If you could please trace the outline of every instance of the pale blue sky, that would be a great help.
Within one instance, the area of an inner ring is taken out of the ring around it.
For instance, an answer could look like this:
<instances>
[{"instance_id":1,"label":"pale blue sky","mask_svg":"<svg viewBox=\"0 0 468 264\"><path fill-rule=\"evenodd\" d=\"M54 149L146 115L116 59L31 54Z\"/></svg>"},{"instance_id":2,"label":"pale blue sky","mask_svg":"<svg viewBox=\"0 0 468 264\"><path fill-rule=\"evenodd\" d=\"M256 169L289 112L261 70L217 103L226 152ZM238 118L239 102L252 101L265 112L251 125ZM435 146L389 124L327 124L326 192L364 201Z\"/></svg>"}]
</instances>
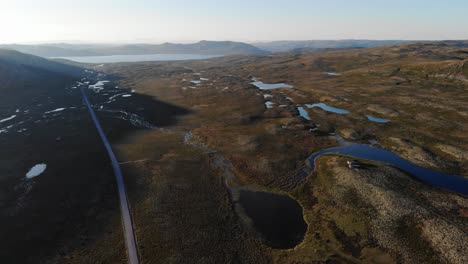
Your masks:
<instances>
[{"instance_id":1,"label":"pale blue sky","mask_svg":"<svg viewBox=\"0 0 468 264\"><path fill-rule=\"evenodd\" d=\"M77 0L0 0L0 43L73 41L92 42L185 42L203 40L235 40L248 42L274 40L337 39L410 39L415 40L438 39L468 39L468 0L425 1L421 0L393 0L389 1L375 0L240 0L233 1L211 0L184 1L180 0Z\"/></svg>"}]
</instances>

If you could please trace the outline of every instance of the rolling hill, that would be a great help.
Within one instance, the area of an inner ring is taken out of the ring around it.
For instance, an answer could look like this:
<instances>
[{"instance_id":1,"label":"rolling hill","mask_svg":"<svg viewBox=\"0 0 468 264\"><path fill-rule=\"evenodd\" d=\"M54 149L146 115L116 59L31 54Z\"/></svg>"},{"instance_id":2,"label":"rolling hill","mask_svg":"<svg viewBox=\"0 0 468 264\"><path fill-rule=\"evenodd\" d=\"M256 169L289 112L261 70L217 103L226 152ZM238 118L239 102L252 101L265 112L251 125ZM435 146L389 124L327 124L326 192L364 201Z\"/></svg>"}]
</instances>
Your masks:
<instances>
[{"instance_id":1,"label":"rolling hill","mask_svg":"<svg viewBox=\"0 0 468 264\"><path fill-rule=\"evenodd\" d=\"M310 51L315 50L329 49L348 48L367 48L386 45L391 45L406 42L401 40L307 40L303 41L282 41L264 42L254 43L253 45L261 49L266 50L272 52L286 52L296 50L306 50Z\"/></svg>"},{"instance_id":2,"label":"rolling hill","mask_svg":"<svg viewBox=\"0 0 468 264\"><path fill-rule=\"evenodd\" d=\"M10 95L0 97L0 110L5 111L9 108L19 103L26 103L32 98L36 98L37 96L46 97L49 92L55 89L62 89L66 86L81 78L84 73L82 68L63 64L39 57L21 53L16 51L0 49L0 92Z\"/></svg>"}]
</instances>

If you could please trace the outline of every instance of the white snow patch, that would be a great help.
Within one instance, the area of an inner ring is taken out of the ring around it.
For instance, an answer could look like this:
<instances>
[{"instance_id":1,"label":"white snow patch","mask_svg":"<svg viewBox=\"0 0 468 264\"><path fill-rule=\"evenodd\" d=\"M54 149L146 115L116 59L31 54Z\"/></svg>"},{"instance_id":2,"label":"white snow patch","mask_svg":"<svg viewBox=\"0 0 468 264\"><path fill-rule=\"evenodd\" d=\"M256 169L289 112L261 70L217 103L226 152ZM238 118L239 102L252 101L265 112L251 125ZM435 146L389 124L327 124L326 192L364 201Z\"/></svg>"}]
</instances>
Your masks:
<instances>
[{"instance_id":1,"label":"white snow patch","mask_svg":"<svg viewBox=\"0 0 468 264\"><path fill-rule=\"evenodd\" d=\"M38 164L34 166L33 166L26 175L26 178L30 179L40 175L41 174L46 170L47 166L46 164Z\"/></svg>"},{"instance_id":2,"label":"white snow patch","mask_svg":"<svg viewBox=\"0 0 468 264\"><path fill-rule=\"evenodd\" d=\"M122 97L129 97L133 96L129 94L126 94L122 95Z\"/></svg>"},{"instance_id":3,"label":"white snow patch","mask_svg":"<svg viewBox=\"0 0 468 264\"><path fill-rule=\"evenodd\" d=\"M337 76L342 75L340 73L332 72L324 72L325 75L332 76Z\"/></svg>"},{"instance_id":4,"label":"white snow patch","mask_svg":"<svg viewBox=\"0 0 468 264\"><path fill-rule=\"evenodd\" d=\"M274 103L270 101L266 101L265 104L266 108L271 109L269 108L273 108Z\"/></svg>"},{"instance_id":5,"label":"white snow patch","mask_svg":"<svg viewBox=\"0 0 468 264\"><path fill-rule=\"evenodd\" d=\"M265 99L268 98L274 97L270 94L264 94L263 96Z\"/></svg>"},{"instance_id":6,"label":"white snow patch","mask_svg":"<svg viewBox=\"0 0 468 264\"><path fill-rule=\"evenodd\" d=\"M106 83L110 82L106 80L102 80L104 81L99 81L95 84L93 85L89 85L88 89L93 89L93 91L97 93L102 90L104 89L105 82Z\"/></svg>"},{"instance_id":7,"label":"white snow patch","mask_svg":"<svg viewBox=\"0 0 468 264\"><path fill-rule=\"evenodd\" d=\"M59 112L64 110L67 108L57 108L57 109L45 112L43 113L45 114L54 113L55 112Z\"/></svg>"},{"instance_id":8,"label":"white snow patch","mask_svg":"<svg viewBox=\"0 0 468 264\"><path fill-rule=\"evenodd\" d=\"M0 124L1 123L11 120L17 116L15 115L13 115L9 117L4 119L0 120Z\"/></svg>"}]
</instances>

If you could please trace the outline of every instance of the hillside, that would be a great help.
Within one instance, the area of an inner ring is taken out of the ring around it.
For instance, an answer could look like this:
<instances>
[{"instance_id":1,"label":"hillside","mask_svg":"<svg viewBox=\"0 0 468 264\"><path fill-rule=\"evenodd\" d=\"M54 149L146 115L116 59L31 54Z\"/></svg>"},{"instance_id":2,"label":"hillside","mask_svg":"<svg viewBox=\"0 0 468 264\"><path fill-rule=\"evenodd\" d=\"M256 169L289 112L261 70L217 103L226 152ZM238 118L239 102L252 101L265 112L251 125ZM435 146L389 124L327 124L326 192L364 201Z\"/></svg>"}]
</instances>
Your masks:
<instances>
[{"instance_id":1,"label":"hillside","mask_svg":"<svg viewBox=\"0 0 468 264\"><path fill-rule=\"evenodd\" d=\"M310 51L316 50L327 49L357 48L367 48L386 45L391 45L406 42L401 40L306 40L304 41L279 41L265 42L253 43L253 45L261 49L266 50L272 52L284 52L296 50L302 50L306 49Z\"/></svg>"},{"instance_id":2,"label":"hillside","mask_svg":"<svg viewBox=\"0 0 468 264\"><path fill-rule=\"evenodd\" d=\"M167 53L176 54L190 54L213 55L254 55L267 54L267 52L249 44L240 42L224 41L200 41L200 42L189 44L176 44L172 43L156 44L140 44L118 45L89 45L57 44L31 45L0 45L0 48L16 50L21 52L44 57L90 56L115 55L130 55L153 54Z\"/></svg>"},{"instance_id":3,"label":"hillside","mask_svg":"<svg viewBox=\"0 0 468 264\"><path fill-rule=\"evenodd\" d=\"M185 114L186 110L157 101L149 97L135 94L130 90L118 88L114 85L112 76L106 76L90 70L62 64L42 58L13 51L0 50L0 155L0 224L3 228L0 232L0 259L6 263L70 263L71 260L53 261L54 257L78 250L84 246L92 246L98 238L104 236L107 243L106 248L116 249L115 254L110 258L104 254L94 256L88 261L76 257L80 263L106 262L117 263L125 258L115 180L107 154L87 110L84 106L80 88L86 92L91 102L95 104L106 133L111 141L121 138L126 134L149 127L152 122L162 126L174 123L176 115ZM45 170L38 176L27 173L37 165L43 165Z\"/></svg>"},{"instance_id":4,"label":"hillside","mask_svg":"<svg viewBox=\"0 0 468 264\"><path fill-rule=\"evenodd\" d=\"M0 92L9 95L0 97L0 110L5 111L9 108L20 102L25 103L41 93L45 97L48 91L52 91L55 89L63 89L63 87L70 84L74 81L80 79L84 74L83 69L76 67L55 62L39 57L21 53L16 51L6 50L0 49Z\"/></svg>"}]
</instances>

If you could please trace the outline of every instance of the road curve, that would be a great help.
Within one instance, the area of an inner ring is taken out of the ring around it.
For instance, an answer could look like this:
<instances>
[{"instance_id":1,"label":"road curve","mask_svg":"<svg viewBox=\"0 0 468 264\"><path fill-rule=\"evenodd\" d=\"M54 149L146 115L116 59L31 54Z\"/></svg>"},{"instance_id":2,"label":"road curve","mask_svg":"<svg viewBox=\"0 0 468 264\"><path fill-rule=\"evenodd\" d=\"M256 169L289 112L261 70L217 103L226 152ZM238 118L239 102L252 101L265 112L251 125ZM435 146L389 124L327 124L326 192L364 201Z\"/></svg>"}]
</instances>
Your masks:
<instances>
[{"instance_id":1,"label":"road curve","mask_svg":"<svg viewBox=\"0 0 468 264\"><path fill-rule=\"evenodd\" d=\"M125 187L120 167L115 155L107 138L91 105L82 86L80 87L83 99L83 100L86 105L97 130L106 149L110 158L116 179L117 183L119 196L123 227L126 247L128 255L128 263L133 264L139 264L138 252L136 242L133 226L130 210Z\"/></svg>"}]
</instances>

